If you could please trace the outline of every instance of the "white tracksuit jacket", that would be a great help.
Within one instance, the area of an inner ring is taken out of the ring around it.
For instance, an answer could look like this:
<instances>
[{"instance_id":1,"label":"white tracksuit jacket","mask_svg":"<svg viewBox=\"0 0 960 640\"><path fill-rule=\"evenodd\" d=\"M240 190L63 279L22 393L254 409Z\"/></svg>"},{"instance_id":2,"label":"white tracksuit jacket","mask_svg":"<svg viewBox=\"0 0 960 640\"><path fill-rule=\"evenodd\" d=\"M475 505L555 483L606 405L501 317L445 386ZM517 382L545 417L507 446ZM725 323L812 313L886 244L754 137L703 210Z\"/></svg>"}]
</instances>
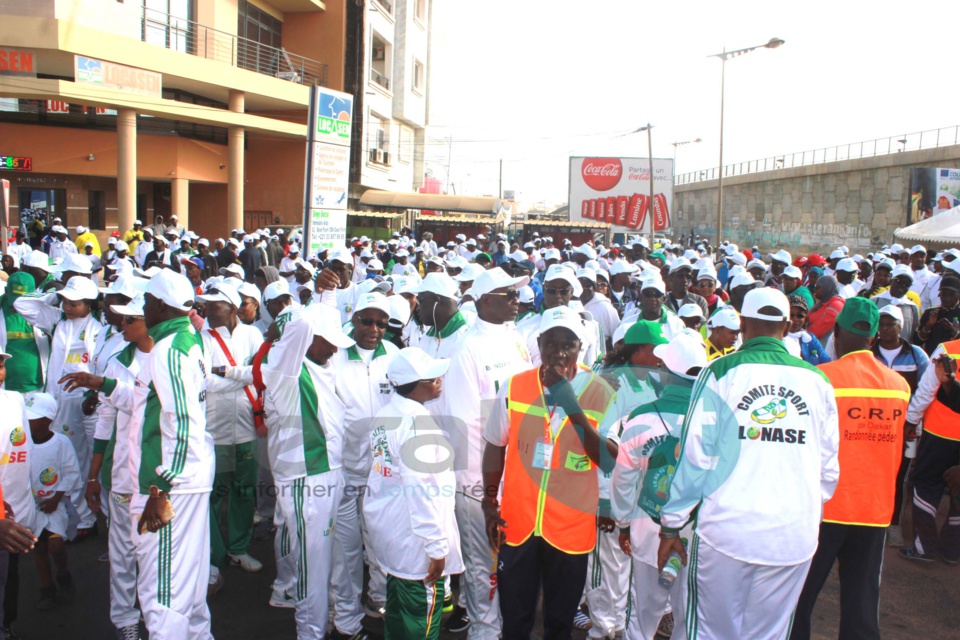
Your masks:
<instances>
[{"instance_id":1,"label":"white tracksuit jacket","mask_svg":"<svg viewBox=\"0 0 960 640\"><path fill-rule=\"evenodd\" d=\"M95 452L103 453L112 437L114 441L110 470L105 465L101 471L102 483L110 487L111 492L118 494L133 494L138 492L138 479L135 474L132 459L140 444L139 438L134 440L131 429L137 384L137 376L149 358L149 353L141 352L132 344L128 344L125 348L106 361L103 374L106 380L101 392L95 436ZM103 478L104 472L109 472L109 479Z\"/></svg>"},{"instance_id":2,"label":"white tracksuit jacket","mask_svg":"<svg viewBox=\"0 0 960 640\"><path fill-rule=\"evenodd\" d=\"M26 411L24 395L16 392L0 390L0 486L3 490L3 500L11 506L16 522L29 529L37 536L40 532L38 528L38 514L32 492L31 475L31 458L33 445L29 421Z\"/></svg>"},{"instance_id":3,"label":"white tracksuit jacket","mask_svg":"<svg viewBox=\"0 0 960 640\"><path fill-rule=\"evenodd\" d=\"M443 576L463 572L458 528L454 513L456 478L452 465L436 471L437 464L449 459L449 446L441 430L424 405L394 393L390 402L376 414L369 440L372 461L363 508L373 551L381 568L390 575L408 580L421 580L426 577L430 558L446 558ZM408 449L415 446L415 457Z\"/></svg>"},{"instance_id":4,"label":"white tracksuit jacket","mask_svg":"<svg viewBox=\"0 0 960 640\"><path fill-rule=\"evenodd\" d=\"M254 441L257 437L254 425L253 406L244 389L245 384L255 399L257 394L253 384L252 360L263 343L263 335L254 327L238 323L232 334L225 326L214 329L205 328L201 334L205 352L211 365L211 373L207 378L207 430L212 436L215 445L231 445ZM216 331L222 338L232 356L236 366L231 365L218 341L209 332ZM212 370L225 366L225 376L215 375Z\"/></svg>"},{"instance_id":5,"label":"white tracksuit jacket","mask_svg":"<svg viewBox=\"0 0 960 640\"><path fill-rule=\"evenodd\" d=\"M708 545L727 556L744 563L775 566L793 566L809 560L816 551L823 505L834 493L840 472L838 460L839 428L834 390L822 372L789 354L781 339L755 338L748 341L737 352L714 361L698 376L684 425L680 459L667 502L662 508L661 523L664 528L679 530L689 521L693 510L699 503L696 532Z\"/></svg>"}]
</instances>

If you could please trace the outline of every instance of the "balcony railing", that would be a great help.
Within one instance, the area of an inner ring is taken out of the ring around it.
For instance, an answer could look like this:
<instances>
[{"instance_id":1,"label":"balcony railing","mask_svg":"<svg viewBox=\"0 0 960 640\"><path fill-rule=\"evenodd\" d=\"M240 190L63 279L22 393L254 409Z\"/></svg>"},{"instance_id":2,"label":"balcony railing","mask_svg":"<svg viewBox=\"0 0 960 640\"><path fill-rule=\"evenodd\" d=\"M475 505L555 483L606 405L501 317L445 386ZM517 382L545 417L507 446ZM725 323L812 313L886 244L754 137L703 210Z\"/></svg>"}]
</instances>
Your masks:
<instances>
[{"instance_id":1,"label":"balcony railing","mask_svg":"<svg viewBox=\"0 0 960 640\"><path fill-rule=\"evenodd\" d=\"M386 90L390 91L390 79L384 75L374 69L371 69L371 81L382 87Z\"/></svg>"},{"instance_id":2,"label":"balcony railing","mask_svg":"<svg viewBox=\"0 0 960 640\"><path fill-rule=\"evenodd\" d=\"M211 28L192 21L150 9L144 7L141 20L141 41L199 57L224 62L233 66L301 84L327 86L327 64L289 53L281 48L277 48Z\"/></svg>"},{"instance_id":3,"label":"balcony railing","mask_svg":"<svg viewBox=\"0 0 960 640\"><path fill-rule=\"evenodd\" d=\"M723 166L723 178L789 168L892 154L902 152L929 149L960 144L960 125L956 126L841 145L798 152ZM675 177L675 185L681 185L713 180L717 180L719 172L716 166L709 169L680 174Z\"/></svg>"}]
</instances>

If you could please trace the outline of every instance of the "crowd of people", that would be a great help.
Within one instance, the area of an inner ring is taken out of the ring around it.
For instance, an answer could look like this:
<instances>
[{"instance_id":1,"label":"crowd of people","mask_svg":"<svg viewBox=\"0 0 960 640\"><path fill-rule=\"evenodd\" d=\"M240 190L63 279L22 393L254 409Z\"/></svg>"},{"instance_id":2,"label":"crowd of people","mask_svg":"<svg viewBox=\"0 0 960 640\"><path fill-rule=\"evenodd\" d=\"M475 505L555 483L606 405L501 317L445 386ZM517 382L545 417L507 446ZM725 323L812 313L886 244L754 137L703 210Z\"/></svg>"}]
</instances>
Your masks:
<instances>
[{"instance_id":1,"label":"crowd of people","mask_svg":"<svg viewBox=\"0 0 960 640\"><path fill-rule=\"evenodd\" d=\"M652 247L641 237L608 247L551 237L459 236L443 245L405 229L382 241L359 236L311 255L298 231L237 229L211 243L172 218L111 235L104 251L88 228L66 229L58 218L20 233L3 255L0 346L0 490L0 589L5 587L3 631L13 638L20 558L33 556L41 585L38 610L71 601L85 578L69 572L69 545L98 534L98 513L108 517L109 617L120 639L139 639L141 616L152 639L211 638L209 600L221 589L226 565L257 573L265 564L248 552L256 524L273 525L275 578L267 606L293 609L298 639L365 638L366 616L383 618L387 638L438 638L442 628L478 640L529 638L540 610L544 638L570 638L575 628L594 638L810 638L813 606L836 560L841 563L841 638L879 638L880 573L886 545L910 562L960 562L960 391L955 375L960 352L960 252L890 245L859 256L842 247L801 257L690 237ZM942 527L936 517L946 491L954 497ZM911 508L910 536L900 523Z\"/></svg>"}]
</instances>

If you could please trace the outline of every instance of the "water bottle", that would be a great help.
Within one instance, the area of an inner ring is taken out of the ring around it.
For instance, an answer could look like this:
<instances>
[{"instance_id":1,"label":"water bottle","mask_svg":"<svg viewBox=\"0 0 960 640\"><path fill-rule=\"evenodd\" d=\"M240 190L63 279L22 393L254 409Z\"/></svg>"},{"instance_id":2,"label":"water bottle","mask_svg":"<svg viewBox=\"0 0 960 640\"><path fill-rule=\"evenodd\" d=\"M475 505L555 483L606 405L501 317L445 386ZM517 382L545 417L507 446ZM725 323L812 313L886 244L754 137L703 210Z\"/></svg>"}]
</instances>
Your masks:
<instances>
[{"instance_id":1,"label":"water bottle","mask_svg":"<svg viewBox=\"0 0 960 640\"><path fill-rule=\"evenodd\" d=\"M677 551L672 551L659 575L658 582L659 586L666 590L671 589L682 567L682 561L680 555ZM682 537L681 541L685 549L687 545L687 539Z\"/></svg>"}]
</instances>

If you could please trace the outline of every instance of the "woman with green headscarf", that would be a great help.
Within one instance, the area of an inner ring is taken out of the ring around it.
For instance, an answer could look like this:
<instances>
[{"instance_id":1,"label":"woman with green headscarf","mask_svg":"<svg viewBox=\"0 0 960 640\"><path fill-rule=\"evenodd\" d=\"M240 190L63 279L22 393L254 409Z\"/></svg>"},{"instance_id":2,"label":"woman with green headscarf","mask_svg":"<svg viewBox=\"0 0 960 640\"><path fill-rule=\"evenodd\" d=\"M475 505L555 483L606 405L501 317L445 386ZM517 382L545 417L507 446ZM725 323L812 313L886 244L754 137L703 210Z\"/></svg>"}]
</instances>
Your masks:
<instances>
[{"instance_id":1,"label":"woman with green headscarf","mask_svg":"<svg viewBox=\"0 0 960 640\"><path fill-rule=\"evenodd\" d=\"M11 356L6 363L7 373L5 388L11 391L28 392L43 388L46 364L49 356L49 340L46 334L26 321L14 308L13 304L19 297L35 293L35 279L26 271L19 271L12 274L7 281L6 291L0 298L0 347Z\"/></svg>"}]
</instances>

